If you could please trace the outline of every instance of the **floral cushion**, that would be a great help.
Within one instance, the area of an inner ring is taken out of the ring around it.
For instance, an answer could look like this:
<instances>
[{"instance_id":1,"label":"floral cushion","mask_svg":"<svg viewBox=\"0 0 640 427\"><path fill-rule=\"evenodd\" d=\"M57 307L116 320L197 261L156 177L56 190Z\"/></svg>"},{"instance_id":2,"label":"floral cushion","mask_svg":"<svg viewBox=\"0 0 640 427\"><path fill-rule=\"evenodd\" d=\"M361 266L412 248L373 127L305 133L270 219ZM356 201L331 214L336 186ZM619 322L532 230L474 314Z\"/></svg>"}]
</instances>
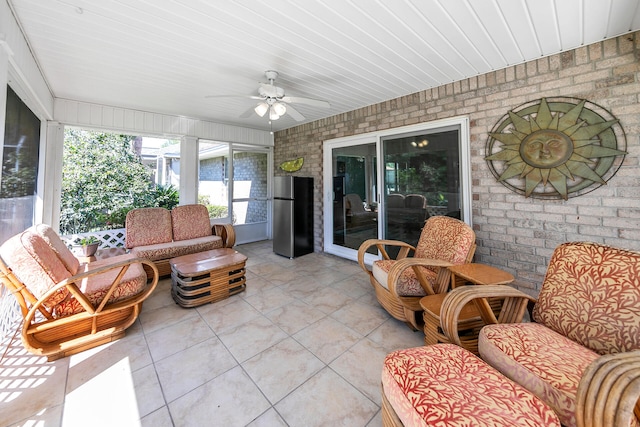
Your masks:
<instances>
[{"instance_id":1,"label":"floral cushion","mask_svg":"<svg viewBox=\"0 0 640 427\"><path fill-rule=\"evenodd\" d=\"M383 392L396 413L405 426L560 426L557 416L547 405L519 385L505 377L473 354L457 346L450 344L439 344L435 345L400 350L387 355L383 364L382 377Z\"/></svg>"},{"instance_id":2,"label":"floral cushion","mask_svg":"<svg viewBox=\"0 0 640 427\"><path fill-rule=\"evenodd\" d=\"M207 208L203 205L197 204L175 206L171 211L173 234L173 240L178 241L208 236L212 236L212 228Z\"/></svg>"},{"instance_id":3,"label":"floral cushion","mask_svg":"<svg viewBox=\"0 0 640 427\"><path fill-rule=\"evenodd\" d=\"M158 244L172 241L172 234L171 215L170 211L164 208L140 208L131 210L127 213L125 223L126 247L131 248L139 246Z\"/></svg>"},{"instance_id":4,"label":"floral cushion","mask_svg":"<svg viewBox=\"0 0 640 427\"><path fill-rule=\"evenodd\" d=\"M419 281L412 267L408 268L403 271L395 285L395 289L398 295L403 296L425 296L426 294ZM372 269L372 273L375 279L383 286L388 289L388 274L393 265L398 261L395 260L379 260L373 262ZM429 281L432 287L436 286L437 273L425 267L419 267L428 281Z\"/></svg>"},{"instance_id":5,"label":"floral cushion","mask_svg":"<svg viewBox=\"0 0 640 427\"><path fill-rule=\"evenodd\" d=\"M519 324L499 324L485 326L480 333L478 345L480 355L488 363L541 398L554 409L564 426L575 426L575 403L577 388L582 374L588 365L600 355L542 325L534 323L521 323Z\"/></svg>"},{"instance_id":6,"label":"floral cushion","mask_svg":"<svg viewBox=\"0 0 640 427\"><path fill-rule=\"evenodd\" d=\"M15 275L27 288L35 298L39 299L59 282L71 277L70 273L57 255L44 239L31 228L11 238L0 247L0 256ZM46 307L51 308L67 297L69 292L65 287L56 292L43 303Z\"/></svg>"},{"instance_id":7,"label":"floral cushion","mask_svg":"<svg viewBox=\"0 0 640 427\"><path fill-rule=\"evenodd\" d=\"M417 245L414 256L417 258L425 258L438 259L448 261L454 264L461 264L465 263L469 252L472 246L475 242L475 234L471 227L462 221L457 219L445 216L434 216L429 218L426 222Z\"/></svg>"},{"instance_id":8,"label":"floral cushion","mask_svg":"<svg viewBox=\"0 0 640 427\"><path fill-rule=\"evenodd\" d=\"M424 225L414 256L416 258L427 258L447 261L453 264L464 264L467 260L468 254L475 242L475 233L467 224L462 221L447 216L435 216L429 218ZM426 293L420 284L412 268L407 268L402 274L395 286L396 293L401 296L425 296ZM372 263L372 273L375 279L384 287L388 286L387 277L390 270L396 261L392 260L379 260ZM438 268L419 267L432 286L436 286Z\"/></svg>"},{"instance_id":9,"label":"floral cushion","mask_svg":"<svg viewBox=\"0 0 640 427\"><path fill-rule=\"evenodd\" d=\"M137 294L143 290L147 281L147 276L141 264L131 264L118 285L107 301L109 303L116 302ZM89 277L78 284L80 289L87 297L93 306L97 307L102 301L110 287L120 270L119 268L115 268L104 273ZM55 317L61 317L67 316L84 311L84 307L71 295L55 307ZM114 257L87 264L81 265L81 272L94 270L101 267L123 260L133 258L132 253L120 256Z\"/></svg>"},{"instance_id":10,"label":"floral cushion","mask_svg":"<svg viewBox=\"0 0 640 427\"><path fill-rule=\"evenodd\" d=\"M49 225L43 224L38 224L33 227L34 231L40 235L56 253L67 269L72 275L76 274L80 265L79 261L73 254L58 235Z\"/></svg>"},{"instance_id":11,"label":"floral cushion","mask_svg":"<svg viewBox=\"0 0 640 427\"><path fill-rule=\"evenodd\" d=\"M136 247L131 249L131 253L140 258L146 258L155 261L168 259L180 256L213 249L222 248L223 244L222 240L220 236L209 236L194 239L154 245Z\"/></svg>"},{"instance_id":12,"label":"floral cushion","mask_svg":"<svg viewBox=\"0 0 640 427\"><path fill-rule=\"evenodd\" d=\"M551 259L542 288L533 312L534 319L559 333L600 354L616 353L640 349L640 253L628 251L592 243L566 243L557 247Z\"/></svg>"}]
</instances>

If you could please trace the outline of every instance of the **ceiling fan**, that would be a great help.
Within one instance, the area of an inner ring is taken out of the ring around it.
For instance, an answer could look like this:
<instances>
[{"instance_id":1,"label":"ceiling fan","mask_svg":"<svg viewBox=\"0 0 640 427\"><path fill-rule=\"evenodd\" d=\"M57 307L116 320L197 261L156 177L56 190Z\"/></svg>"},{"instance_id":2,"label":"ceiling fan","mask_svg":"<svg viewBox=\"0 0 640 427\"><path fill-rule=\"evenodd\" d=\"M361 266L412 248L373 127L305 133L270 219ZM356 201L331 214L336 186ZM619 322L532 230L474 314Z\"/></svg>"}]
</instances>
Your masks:
<instances>
[{"instance_id":1,"label":"ceiling fan","mask_svg":"<svg viewBox=\"0 0 640 427\"><path fill-rule=\"evenodd\" d=\"M285 114L288 114L297 121L302 121L306 118L290 104L295 103L304 104L320 108L331 108L330 103L326 101L301 97L286 96L284 89L273 84L279 75L277 71L267 70L265 75L269 83L260 83L258 90L258 95L251 95L247 98L261 101L256 106L249 109L239 117L246 118L251 116L254 112L263 118L267 113L270 120L277 120ZM218 96L208 96L211 97L220 97Z\"/></svg>"}]
</instances>

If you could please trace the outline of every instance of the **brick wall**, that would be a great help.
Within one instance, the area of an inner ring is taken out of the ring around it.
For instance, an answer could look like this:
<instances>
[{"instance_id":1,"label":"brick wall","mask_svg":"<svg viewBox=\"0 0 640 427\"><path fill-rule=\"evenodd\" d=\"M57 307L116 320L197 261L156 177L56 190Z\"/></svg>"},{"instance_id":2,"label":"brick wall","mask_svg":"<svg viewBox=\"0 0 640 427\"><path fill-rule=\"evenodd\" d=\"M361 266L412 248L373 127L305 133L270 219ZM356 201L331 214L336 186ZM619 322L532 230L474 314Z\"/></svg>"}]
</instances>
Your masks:
<instances>
[{"instance_id":1,"label":"brick wall","mask_svg":"<svg viewBox=\"0 0 640 427\"><path fill-rule=\"evenodd\" d=\"M552 251L561 241L588 240L640 251L640 170L638 166L640 126L640 33L635 33L431 89L279 132L275 136L275 164L301 156L305 158L304 168L295 174L315 177L315 251L323 249L322 186L322 141L337 138L457 116L468 116L470 120L473 222L478 244L475 261L497 266L513 273L518 287L533 294L537 293ZM527 198L515 193L496 181L484 160L488 133L504 114L526 102L553 96L565 96L585 99L606 109L619 119L627 140L627 155L621 168L608 184L584 195L563 200L546 200ZM276 168L275 175L284 173Z\"/></svg>"}]
</instances>

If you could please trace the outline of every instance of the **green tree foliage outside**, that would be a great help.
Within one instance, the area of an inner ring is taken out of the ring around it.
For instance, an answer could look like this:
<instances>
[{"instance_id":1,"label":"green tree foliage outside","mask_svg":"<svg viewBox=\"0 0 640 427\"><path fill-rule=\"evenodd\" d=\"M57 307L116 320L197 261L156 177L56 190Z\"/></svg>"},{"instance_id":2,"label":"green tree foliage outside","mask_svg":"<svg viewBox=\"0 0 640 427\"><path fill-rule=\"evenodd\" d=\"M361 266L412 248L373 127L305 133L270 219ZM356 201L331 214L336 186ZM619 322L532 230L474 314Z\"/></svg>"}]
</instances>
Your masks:
<instances>
[{"instance_id":1,"label":"green tree foliage outside","mask_svg":"<svg viewBox=\"0 0 640 427\"><path fill-rule=\"evenodd\" d=\"M139 154L135 153L131 145L135 136L104 133L74 128L66 128L63 161L60 230L62 234L70 234L118 228L123 228L126 214L131 209L141 207L165 207L170 209L178 204L179 200L178 190L170 186L156 186L151 179L153 171L142 163Z\"/></svg>"}]
</instances>

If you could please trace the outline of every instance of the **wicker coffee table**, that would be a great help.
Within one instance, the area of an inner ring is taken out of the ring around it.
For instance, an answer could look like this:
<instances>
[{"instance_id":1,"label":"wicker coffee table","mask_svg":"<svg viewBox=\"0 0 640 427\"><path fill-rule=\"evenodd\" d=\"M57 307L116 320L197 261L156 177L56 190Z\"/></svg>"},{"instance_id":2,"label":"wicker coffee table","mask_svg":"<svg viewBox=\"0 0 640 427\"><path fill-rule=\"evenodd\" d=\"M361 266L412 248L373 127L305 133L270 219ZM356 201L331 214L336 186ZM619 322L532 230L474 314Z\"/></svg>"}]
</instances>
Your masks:
<instances>
[{"instance_id":1,"label":"wicker coffee table","mask_svg":"<svg viewBox=\"0 0 640 427\"><path fill-rule=\"evenodd\" d=\"M181 306L187 308L218 301L245 290L246 286L245 269L246 256L228 248L221 248L178 257L170 260L172 284L172 298Z\"/></svg>"}]
</instances>

